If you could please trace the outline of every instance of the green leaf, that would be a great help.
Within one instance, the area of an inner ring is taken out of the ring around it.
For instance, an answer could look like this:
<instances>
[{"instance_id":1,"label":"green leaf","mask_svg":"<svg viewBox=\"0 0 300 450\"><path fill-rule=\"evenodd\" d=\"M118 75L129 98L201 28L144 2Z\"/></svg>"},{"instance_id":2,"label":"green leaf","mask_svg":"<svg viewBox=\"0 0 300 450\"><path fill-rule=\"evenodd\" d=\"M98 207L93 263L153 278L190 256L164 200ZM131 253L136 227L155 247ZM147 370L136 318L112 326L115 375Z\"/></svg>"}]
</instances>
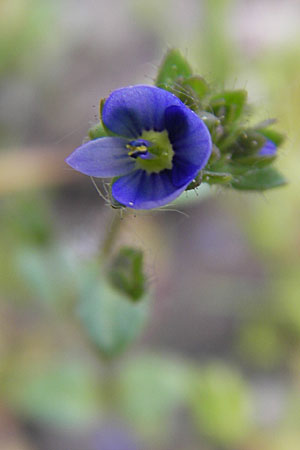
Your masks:
<instances>
[{"instance_id":1,"label":"green leaf","mask_svg":"<svg viewBox=\"0 0 300 450\"><path fill-rule=\"evenodd\" d=\"M5 398L12 408L22 414L35 420L36 421L63 427L70 426L81 426L89 423L99 417L100 410L98 397L94 394L98 391L97 379L89 368L88 364L79 364L66 358L66 361L61 363L37 360L33 360L29 358L24 365L20 364L16 364L11 370L8 377L4 380L5 394Z\"/></svg>"},{"instance_id":2,"label":"green leaf","mask_svg":"<svg viewBox=\"0 0 300 450\"><path fill-rule=\"evenodd\" d=\"M194 380L191 384L191 393L190 398L191 404L191 408L195 423L200 432L223 447L236 448L239 444L247 435L251 426L251 407L250 398L246 384L241 377L238 372L218 362L211 364L201 371L196 374Z\"/></svg>"},{"instance_id":3,"label":"green leaf","mask_svg":"<svg viewBox=\"0 0 300 450\"><path fill-rule=\"evenodd\" d=\"M227 124L237 121L241 116L244 111L247 100L247 90L235 90L233 91L225 91L216 95L211 99L210 104L214 114L219 118L223 117L223 121Z\"/></svg>"},{"instance_id":4,"label":"green leaf","mask_svg":"<svg viewBox=\"0 0 300 450\"><path fill-rule=\"evenodd\" d=\"M72 303L78 289L81 271L81 268L76 259L73 253L63 247L42 248L35 248L30 246L26 246L20 248L15 258L16 265L20 276L23 280L30 294L51 308L59 309L68 307Z\"/></svg>"},{"instance_id":5,"label":"green leaf","mask_svg":"<svg viewBox=\"0 0 300 450\"><path fill-rule=\"evenodd\" d=\"M105 279L100 277L97 273L90 273L86 279L82 291L78 309L78 313L87 334L96 345L103 356L108 357L112 357L121 352L138 336L146 320L148 311L148 303L147 299L139 302L129 302L127 297L123 295L113 288Z\"/></svg>"},{"instance_id":6,"label":"green leaf","mask_svg":"<svg viewBox=\"0 0 300 450\"><path fill-rule=\"evenodd\" d=\"M129 247L122 247L118 254L114 259L109 270L109 278L113 286L119 290L119 291L127 296L133 301L138 301L145 295L145 283L146 279L143 270L143 253L141 250Z\"/></svg>"},{"instance_id":7,"label":"green leaf","mask_svg":"<svg viewBox=\"0 0 300 450\"><path fill-rule=\"evenodd\" d=\"M272 167L266 167L262 168L250 169L238 175L234 175L234 179L231 183L232 187L239 190L252 190L261 191L278 187L285 185L287 183L285 179L282 174Z\"/></svg>"},{"instance_id":8,"label":"green leaf","mask_svg":"<svg viewBox=\"0 0 300 450\"><path fill-rule=\"evenodd\" d=\"M177 49L170 49L166 55L159 69L155 84L159 87L166 89L170 88L176 83L178 79L188 77L192 75L192 69L188 63Z\"/></svg>"}]
</instances>

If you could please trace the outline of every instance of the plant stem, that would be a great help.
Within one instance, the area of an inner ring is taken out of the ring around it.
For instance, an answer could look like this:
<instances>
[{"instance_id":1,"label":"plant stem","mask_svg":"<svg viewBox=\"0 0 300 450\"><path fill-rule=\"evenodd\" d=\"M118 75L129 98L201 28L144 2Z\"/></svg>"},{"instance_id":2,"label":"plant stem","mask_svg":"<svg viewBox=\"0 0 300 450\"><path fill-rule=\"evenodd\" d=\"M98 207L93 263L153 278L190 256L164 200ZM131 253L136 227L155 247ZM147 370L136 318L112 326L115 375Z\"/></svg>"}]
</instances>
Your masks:
<instances>
[{"instance_id":1,"label":"plant stem","mask_svg":"<svg viewBox=\"0 0 300 450\"><path fill-rule=\"evenodd\" d=\"M120 226L122 222L122 218L120 213L119 211L115 211L110 225L107 230L102 246L101 251L101 258L104 260L111 255L116 239L121 227Z\"/></svg>"}]
</instances>

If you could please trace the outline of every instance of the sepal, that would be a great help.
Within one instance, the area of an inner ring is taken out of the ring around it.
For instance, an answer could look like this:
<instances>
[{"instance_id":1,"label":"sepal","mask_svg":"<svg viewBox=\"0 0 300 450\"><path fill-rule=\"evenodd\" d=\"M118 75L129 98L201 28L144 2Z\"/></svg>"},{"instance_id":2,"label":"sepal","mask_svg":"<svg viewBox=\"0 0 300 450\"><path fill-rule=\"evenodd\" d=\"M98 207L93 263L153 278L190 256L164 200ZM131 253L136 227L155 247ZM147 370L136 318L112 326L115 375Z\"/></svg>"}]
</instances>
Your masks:
<instances>
[{"instance_id":1,"label":"sepal","mask_svg":"<svg viewBox=\"0 0 300 450\"><path fill-rule=\"evenodd\" d=\"M262 191L282 186L286 184L286 180L281 173L277 171L274 167L270 167L258 168L248 167L248 170L246 170L240 174L236 173L231 184L233 188L240 190L247 190Z\"/></svg>"},{"instance_id":2,"label":"sepal","mask_svg":"<svg viewBox=\"0 0 300 450\"><path fill-rule=\"evenodd\" d=\"M156 86L162 88L166 90L171 90L175 86L178 81L183 79L192 75L192 70L189 64L177 49L170 49L167 53L159 69L157 77L155 83Z\"/></svg>"}]
</instances>

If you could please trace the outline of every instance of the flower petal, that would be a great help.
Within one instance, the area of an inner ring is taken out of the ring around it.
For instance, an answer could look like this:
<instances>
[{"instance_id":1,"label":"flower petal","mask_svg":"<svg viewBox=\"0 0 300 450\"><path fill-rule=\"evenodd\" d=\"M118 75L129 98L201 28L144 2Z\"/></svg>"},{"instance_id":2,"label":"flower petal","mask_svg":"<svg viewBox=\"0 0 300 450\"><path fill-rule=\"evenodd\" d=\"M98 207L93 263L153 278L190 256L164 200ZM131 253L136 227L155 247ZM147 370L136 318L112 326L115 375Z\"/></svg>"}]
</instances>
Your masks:
<instances>
[{"instance_id":1,"label":"flower petal","mask_svg":"<svg viewBox=\"0 0 300 450\"><path fill-rule=\"evenodd\" d=\"M135 209L150 209L159 207L167 204L172 201L184 191L188 183L179 188L174 185L172 181L172 170L165 170L158 173L152 173L150 174L142 170L138 170L130 174L123 176L114 182L112 186L112 194L114 198L125 206Z\"/></svg>"},{"instance_id":2,"label":"flower petal","mask_svg":"<svg viewBox=\"0 0 300 450\"><path fill-rule=\"evenodd\" d=\"M141 136L143 130L148 130L161 131L165 129L165 109L172 105L184 105L176 96L165 90L152 86L137 85L123 88L117 90L112 93L105 102L102 113L102 119L105 126L113 132L121 136L135 138Z\"/></svg>"},{"instance_id":3,"label":"flower petal","mask_svg":"<svg viewBox=\"0 0 300 450\"><path fill-rule=\"evenodd\" d=\"M127 139L115 137L104 137L90 141L77 148L70 156L66 158L66 162L74 169L84 174L97 177L110 177L122 175L130 173L135 168L135 160L129 157L126 149Z\"/></svg>"},{"instance_id":4,"label":"flower petal","mask_svg":"<svg viewBox=\"0 0 300 450\"><path fill-rule=\"evenodd\" d=\"M174 151L172 175L172 179L175 186L180 186L192 180L207 163L212 151L212 143L210 134L204 122L191 110L182 104L182 106L171 106L166 109L165 114L165 122L169 137L171 143Z\"/></svg>"}]
</instances>

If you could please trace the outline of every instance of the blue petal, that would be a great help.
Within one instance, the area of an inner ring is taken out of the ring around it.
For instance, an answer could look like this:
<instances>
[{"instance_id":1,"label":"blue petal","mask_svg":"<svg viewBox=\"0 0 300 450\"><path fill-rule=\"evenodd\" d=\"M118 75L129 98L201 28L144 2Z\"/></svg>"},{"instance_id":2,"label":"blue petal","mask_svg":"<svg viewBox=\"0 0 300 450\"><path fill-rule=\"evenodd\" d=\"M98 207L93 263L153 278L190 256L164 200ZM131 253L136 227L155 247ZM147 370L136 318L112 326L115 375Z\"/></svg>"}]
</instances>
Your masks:
<instances>
[{"instance_id":1,"label":"blue petal","mask_svg":"<svg viewBox=\"0 0 300 450\"><path fill-rule=\"evenodd\" d=\"M191 110L182 104L182 106L171 106L165 110L165 122L170 141L172 144L174 152L172 174L172 180L175 186L180 186L189 182L198 174L200 170L204 168L208 161L212 150L212 143L210 134L204 122Z\"/></svg>"},{"instance_id":2,"label":"blue petal","mask_svg":"<svg viewBox=\"0 0 300 450\"><path fill-rule=\"evenodd\" d=\"M109 96L104 105L102 113L102 119L105 126L113 132L121 136L135 138L141 136L143 130L150 130L161 131L165 129L165 109L172 105L183 105L183 103L175 96L169 92L154 86L137 85L129 87L122 88L115 91Z\"/></svg>"},{"instance_id":3,"label":"blue petal","mask_svg":"<svg viewBox=\"0 0 300 450\"><path fill-rule=\"evenodd\" d=\"M66 158L66 162L74 169L84 174L97 177L109 177L118 176L130 173L135 168L135 160L129 157L126 148L128 140L116 137L104 137L90 141L77 148L70 156Z\"/></svg>"},{"instance_id":4,"label":"blue petal","mask_svg":"<svg viewBox=\"0 0 300 450\"><path fill-rule=\"evenodd\" d=\"M267 139L265 145L262 147L258 153L259 156L275 156L277 151L277 146L271 140Z\"/></svg>"},{"instance_id":5,"label":"blue petal","mask_svg":"<svg viewBox=\"0 0 300 450\"><path fill-rule=\"evenodd\" d=\"M158 173L152 173L150 174L142 170L137 170L129 175L123 176L113 183L112 188L112 194L114 198L125 206L135 209L153 209L168 204L180 195L185 189L188 183L179 188L174 185L172 181L171 170L165 170Z\"/></svg>"}]
</instances>

